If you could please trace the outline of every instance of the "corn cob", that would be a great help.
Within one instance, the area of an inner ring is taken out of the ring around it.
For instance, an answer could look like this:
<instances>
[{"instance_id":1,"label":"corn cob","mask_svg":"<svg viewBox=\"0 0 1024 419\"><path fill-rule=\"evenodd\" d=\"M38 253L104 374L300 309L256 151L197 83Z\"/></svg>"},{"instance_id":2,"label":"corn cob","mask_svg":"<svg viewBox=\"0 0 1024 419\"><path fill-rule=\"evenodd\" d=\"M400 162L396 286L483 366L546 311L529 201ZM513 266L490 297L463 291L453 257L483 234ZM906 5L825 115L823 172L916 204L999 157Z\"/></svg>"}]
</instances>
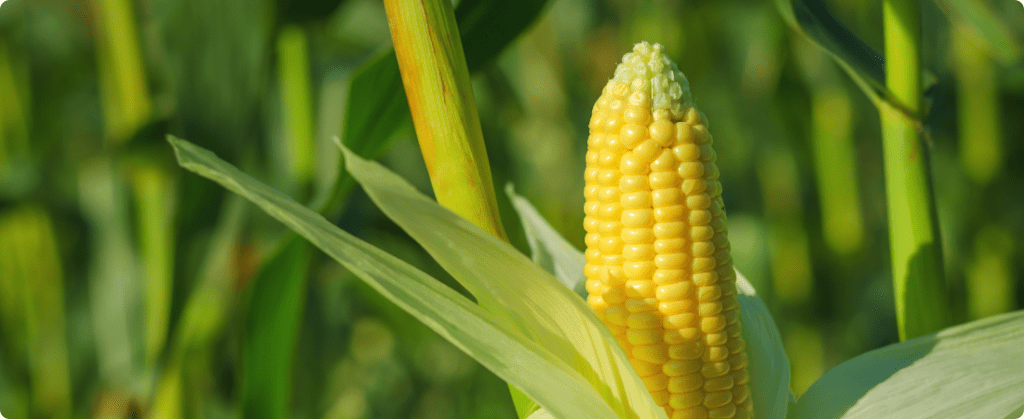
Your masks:
<instances>
[{"instance_id":1,"label":"corn cob","mask_svg":"<svg viewBox=\"0 0 1024 419\"><path fill-rule=\"evenodd\" d=\"M626 54L595 105L590 123L585 178L586 281L589 303L622 346L657 404L665 408L670 418L752 418L752 406L746 369L748 362L741 333L734 272L729 251L719 175L705 117L693 106L687 80L657 44L642 42Z\"/></svg>"}]
</instances>

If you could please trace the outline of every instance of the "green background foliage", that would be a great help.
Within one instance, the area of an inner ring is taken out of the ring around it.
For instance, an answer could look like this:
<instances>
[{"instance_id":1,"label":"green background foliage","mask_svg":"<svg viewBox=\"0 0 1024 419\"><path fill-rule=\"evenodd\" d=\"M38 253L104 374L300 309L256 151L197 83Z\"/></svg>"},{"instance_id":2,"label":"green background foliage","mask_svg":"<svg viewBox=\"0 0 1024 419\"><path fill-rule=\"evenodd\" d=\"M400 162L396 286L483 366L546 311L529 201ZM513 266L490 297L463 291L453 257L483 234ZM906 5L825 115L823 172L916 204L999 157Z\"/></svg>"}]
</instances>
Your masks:
<instances>
[{"instance_id":1,"label":"green background foliage","mask_svg":"<svg viewBox=\"0 0 1024 419\"><path fill-rule=\"evenodd\" d=\"M377 158L429 195L430 184L413 135L381 1L9 0L0 7L0 409L7 418L129 417L466 418L514 418L506 384L279 224L212 183L178 168L164 134L186 138L325 215L339 227L466 293L432 258L343 177L335 136L364 157ZM872 102L882 96L878 63L856 53L864 48L882 51L881 4L848 0L812 1L557 0L518 2L463 0L456 7L496 186L511 182L574 247L583 247L582 170L590 109L621 56L640 40L661 43L689 79L696 103L709 118L720 165L734 259L774 314L790 359L795 395L839 362L898 340L891 288L880 127ZM1024 65L1020 59L1024 10L1016 0L922 2L928 140L953 324L1024 308L1024 170L1016 163L1024 156ZM790 25L822 4L864 44L842 53L875 96L867 96L839 65ZM529 254L529 246L509 201L499 194L503 219L513 245Z\"/></svg>"}]
</instances>

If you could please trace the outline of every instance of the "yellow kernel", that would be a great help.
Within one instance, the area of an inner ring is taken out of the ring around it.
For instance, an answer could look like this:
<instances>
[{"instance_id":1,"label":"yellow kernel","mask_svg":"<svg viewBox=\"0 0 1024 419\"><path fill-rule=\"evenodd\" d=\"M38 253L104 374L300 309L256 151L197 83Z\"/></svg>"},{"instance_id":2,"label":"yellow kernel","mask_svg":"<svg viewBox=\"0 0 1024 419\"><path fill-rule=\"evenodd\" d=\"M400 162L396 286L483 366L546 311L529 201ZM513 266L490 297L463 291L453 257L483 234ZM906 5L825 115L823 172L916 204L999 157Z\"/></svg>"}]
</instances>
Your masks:
<instances>
[{"instance_id":1,"label":"yellow kernel","mask_svg":"<svg viewBox=\"0 0 1024 419\"><path fill-rule=\"evenodd\" d=\"M620 161L619 169L623 175L646 175L650 172L650 168L648 162L639 157L635 152L628 152L623 155Z\"/></svg>"},{"instance_id":2,"label":"yellow kernel","mask_svg":"<svg viewBox=\"0 0 1024 419\"><path fill-rule=\"evenodd\" d=\"M650 280L653 275L655 268L654 263L649 261L629 261L622 264L623 273L628 279L635 280L643 279Z\"/></svg>"},{"instance_id":3,"label":"yellow kernel","mask_svg":"<svg viewBox=\"0 0 1024 419\"><path fill-rule=\"evenodd\" d=\"M714 258L708 257L701 257L697 258L694 258L691 265L692 272L697 273L709 272L714 269L717 265Z\"/></svg>"},{"instance_id":4,"label":"yellow kernel","mask_svg":"<svg viewBox=\"0 0 1024 419\"><path fill-rule=\"evenodd\" d=\"M702 163L696 162L684 162L679 164L677 172L683 179L690 179L701 178L704 174L704 167Z\"/></svg>"},{"instance_id":5,"label":"yellow kernel","mask_svg":"<svg viewBox=\"0 0 1024 419\"><path fill-rule=\"evenodd\" d=\"M738 310L727 310L723 312L723 316L729 325L734 324L739 321L739 314Z\"/></svg>"},{"instance_id":6,"label":"yellow kernel","mask_svg":"<svg viewBox=\"0 0 1024 419\"><path fill-rule=\"evenodd\" d=\"M663 327L668 330L680 329L692 326L696 323L698 318L695 313L682 313L665 317L663 323Z\"/></svg>"},{"instance_id":7,"label":"yellow kernel","mask_svg":"<svg viewBox=\"0 0 1024 419\"><path fill-rule=\"evenodd\" d=\"M584 206L584 214L592 216L598 214L601 206L600 202L592 201L587 201Z\"/></svg>"},{"instance_id":8,"label":"yellow kernel","mask_svg":"<svg viewBox=\"0 0 1024 419\"><path fill-rule=\"evenodd\" d=\"M668 239L682 237L687 226L682 222L671 222L669 223L658 223L654 225L652 233L657 239Z\"/></svg>"},{"instance_id":9,"label":"yellow kernel","mask_svg":"<svg viewBox=\"0 0 1024 419\"><path fill-rule=\"evenodd\" d=\"M637 192L623 193L620 198L620 205L626 209L636 209L651 208L652 206L651 193L644 191L642 192Z\"/></svg>"},{"instance_id":10,"label":"yellow kernel","mask_svg":"<svg viewBox=\"0 0 1024 419\"><path fill-rule=\"evenodd\" d=\"M584 227L585 231L592 232L596 232L599 228L601 221L600 219L589 216L584 217Z\"/></svg>"},{"instance_id":11,"label":"yellow kernel","mask_svg":"<svg viewBox=\"0 0 1024 419\"><path fill-rule=\"evenodd\" d=\"M598 198L603 202L607 202L616 201L620 200L621 190L617 187L611 186L613 187L604 187L598 189ZM617 183L617 179L615 179L615 183Z\"/></svg>"},{"instance_id":12,"label":"yellow kernel","mask_svg":"<svg viewBox=\"0 0 1024 419\"><path fill-rule=\"evenodd\" d=\"M622 228L622 238L623 242L631 244L639 244L654 243L655 237L651 228Z\"/></svg>"},{"instance_id":13,"label":"yellow kernel","mask_svg":"<svg viewBox=\"0 0 1024 419\"><path fill-rule=\"evenodd\" d=\"M607 303L612 304L620 305L625 303L626 299L625 291L620 288L606 288L603 293L603 298Z\"/></svg>"},{"instance_id":14,"label":"yellow kernel","mask_svg":"<svg viewBox=\"0 0 1024 419\"><path fill-rule=\"evenodd\" d=\"M714 234L713 229L709 226L692 226L689 233L691 240L695 242L702 241L709 241L713 238Z\"/></svg>"},{"instance_id":15,"label":"yellow kernel","mask_svg":"<svg viewBox=\"0 0 1024 419\"><path fill-rule=\"evenodd\" d=\"M686 204L689 209L694 210L700 210L707 209L711 206L711 201L709 197L705 195L690 195L686 197Z\"/></svg>"},{"instance_id":16,"label":"yellow kernel","mask_svg":"<svg viewBox=\"0 0 1024 419\"><path fill-rule=\"evenodd\" d=\"M693 284L690 282L680 282L672 284L664 285L658 287L656 293L656 298L662 301L671 300L676 300L684 298L688 296L693 292L694 288Z\"/></svg>"},{"instance_id":17,"label":"yellow kernel","mask_svg":"<svg viewBox=\"0 0 1024 419\"><path fill-rule=\"evenodd\" d=\"M700 156L700 151L699 147L693 144L681 144L673 147L673 153L680 161L685 162L692 162L698 160Z\"/></svg>"},{"instance_id":18,"label":"yellow kernel","mask_svg":"<svg viewBox=\"0 0 1024 419\"><path fill-rule=\"evenodd\" d=\"M670 394L667 390L662 390L660 391L650 391L652 398L658 406L667 406Z\"/></svg>"},{"instance_id":19,"label":"yellow kernel","mask_svg":"<svg viewBox=\"0 0 1024 419\"><path fill-rule=\"evenodd\" d=\"M596 247L599 242L600 238L602 237L600 234L596 233L590 233L585 236L585 243L586 243L588 247Z\"/></svg>"},{"instance_id":20,"label":"yellow kernel","mask_svg":"<svg viewBox=\"0 0 1024 419\"><path fill-rule=\"evenodd\" d=\"M664 374L670 377L682 376L695 373L700 370L701 362L698 360L675 360L673 359L666 362L662 367Z\"/></svg>"},{"instance_id":21,"label":"yellow kernel","mask_svg":"<svg viewBox=\"0 0 1024 419\"><path fill-rule=\"evenodd\" d=\"M656 294L656 286L650 279L643 279L639 280L627 280L625 290L627 298L653 298Z\"/></svg>"},{"instance_id":22,"label":"yellow kernel","mask_svg":"<svg viewBox=\"0 0 1024 419\"><path fill-rule=\"evenodd\" d=\"M708 410L707 418L712 419L726 419L735 418L737 412L737 408L735 404L728 404L728 403L720 407ZM726 392L727 393L723 393L729 396L728 397L731 401L731 393ZM716 393L719 394L724 394L722 393ZM707 400L704 402L707 403Z\"/></svg>"},{"instance_id":23,"label":"yellow kernel","mask_svg":"<svg viewBox=\"0 0 1024 419\"><path fill-rule=\"evenodd\" d=\"M602 236L615 235L620 235L622 229L622 225L617 221L607 221L599 223L598 227L598 231Z\"/></svg>"},{"instance_id":24,"label":"yellow kernel","mask_svg":"<svg viewBox=\"0 0 1024 419\"><path fill-rule=\"evenodd\" d=\"M688 217L690 225L695 226L701 226L710 224L712 221L712 215L710 211L706 210L697 210L695 211L690 211Z\"/></svg>"},{"instance_id":25,"label":"yellow kernel","mask_svg":"<svg viewBox=\"0 0 1024 419\"><path fill-rule=\"evenodd\" d=\"M657 239L654 243L654 248L657 253L678 253L683 251L686 244L685 239L677 238L667 238L663 239Z\"/></svg>"},{"instance_id":26,"label":"yellow kernel","mask_svg":"<svg viewBox=\"0 0 1024 419\"><path fill-rule=\"evenodd\" d=\"M682 191L688 196L690 196L703 193L706 189L707 185L705 181L701 179L685 179L682 183Z\"/></svg>"},{"instance_id":27,"label":"yellow kernel","mask_svg":"<svg viewBox=\"0 0 1024 419\"><path fill-rule=\"evenodd\" d=\"M656 147L657 153L656 157L651 164L651 172L663 172L667 174L676 174L674 172L676 168L677 162L676 158L670 149L662 149L654 140L650 140L644 143L645 147L649 143Z\"/></svg>"},{"instance_id":28,"label":"yellow kernel","mask_svg":"<svg viewBox=\"0 0 1024 419\"><path fill-rule=\"evenodd\" d=\"M716 180L720 178L720 174L719 170L715 164L711 163L707 163L705 167L705 179ZM720 184L719 186L716 195L720 195L721 191Z\"/></svg>"},{"instance_id":29,"label":"yellow kernel","mask_svg":"<svg viewBox=\"0 0 1024 419\"><path fill-rule=\"evenodd\" d=\"M708 317L701 319L701 331L705 333L713 333L718 332L722 330L726 327L726 323L724 317L720 315L716 316Z\"/></svg>"},{"instance_id":30,"label":"yellow kernel","mask_svg":"<svg viewBox=\"0 0 1024 419\"><path fill-rule=\"evenodd\" d=\"M621 127L623 123L622 119L618 116L613 114L614 115L608 115L604 120L603 131L607 133L615 133L619 132Z\"/></svg>"},{"instance_id":31,"label":"yellow kernel","mask_svg":"<svg viewBox=\"0 0 1024 419\"><path fill-rule=\"evenodd\" d=\"M706 378L713 378L722 376L730 372L730 366L728 362L717 362L713 363L704 363L701 369L701 374Z\"/></svg>"},{"instance_id":32,"label":"yellow kernel","mask_svg":"<svg viewBox=\"0 0 1024 419\"><path fill-rule=\"evenodd\" d=\"M703 403L706 407L710 408L714 408L723 406L729 404L732 400L732 391L719 391L717 392L708 392L705 397Z\"/></svg>"},{"instance_id":33,"label":"yellow kernel","mask_svg":"<svg viewBox=\"0 0 1024 419\"><path fill-rule=\"evenodd\" d=\"M644 350L653 351L660 351L664 352L664 345L662 345L664 331L660 329L648 329L644 330L630 329L627 332L627 339L631 345L635 345L633 353L638 358L649 362L658 363L664 363L647 357L654 355L647 353L643 356L638 355L637 349L642 348L652 348Z\"/></svg>"},{"instance_id":34,"label":"yellow kernel","mask_svg":"<svg viewBox=\"0 0 1024 419\"><path fill-rule=\"evenodd\" d=\"M655 221L659 223L676 222L683 221L684 217L687 212L686 208L682 205L674 205L670 206L667 206L656 208L654 210Z\"/></svg>"},{"instance_id":35,"label":"yellow kernel","mask_svg":"<svg viewBox=\"0 0 1024 419\"><path fill-rule=\"evenodd\" d=\"M705 302L699 304L698 309L698 314L702 317L708 317L713 316L719 314L722 310L722 306L721 302Z\"/></svg>"},{"instance_id":36,"label":"yellow kernel","mask_svg":"<svg viewBox=\"0 0 1024 419\"><path fill-rule=\"evenodd\" d=\"M624 175L620 177L619 184L620 189L623 193L642 192L649 193L651 189L649 183L648 177L645 173L641 175Z\"/></svg>"},{"instance_id":37,"label":"yellow kernel","mask_svg":"<svg viewBox=\"0 0 1024 419\"><path fill-rule=\"evenodd\" d=\"M748 386L731 386L733 395L733 399L734 403L743 403L750 395L750 391ZM730 384L734 382L732 375L728 376Z\"/></svg>"},{"instance_id":38,"label":"yellow kernel","mask_svg":"<svg viewBox=\"0 0 1024 419\"><path fill-rule=\"evenodd\" d=\"M717 266L725 266L731 262L731 258L730 253L728 248L724 248L726 249L722 249L715 253L714 257L716 261Z\"/></svg>"},{"instance_id":39,"label":"yellow kernel","mask_svg":"<svg viewBox=\"0 0 1024 419\"><path fill-rule=\"evenodd\" d=\"M705 385L702 386L705 387L705 391L711 392L720 391L731 390L733 385L732 379L732 375L721 376L723 377L714 378L705 381ZM726 391L731 398L732 394L733 396L732 391Z\"/></svg>"},{"instance_id":40,"label":"yellow kernel","mask_svg":"<svg viewBox=\"0 0 1024 419\"><path fill-rule=\"evenodd\" d=\"M729 350L730 354L736 354L742 351L745 345L745 341L741 338L737 338L729 341L726 345L727 349Z\"/></svg>"},{"instance_id":41,"label":"yellow kernel","mask_svg":"<svg viewBox=\"0 0 1024 419\"><path fill-rule=\"evenodd\" d=\"M676 188L681 185L682 180L675 171L659 171L654 167L658 161L652 164L652 172L649 176L650 184L652 189L659 189Z\"/></svg>"},{"instance_id":42,"label":"yellow kernel","mask_svg":"<svg viewBox=\"0 0 1024 419\"><path fill-rule=\"evenodd\" d=\"M728 349L724 346L713 346L707 348L702 356L702 360L706 362L717 362L724 361L728 358L729 354Z\"/></svg>"},{"instance_id":43,"label":"yellow kernel","mask_svg":"<svg viewBox=\"0 0 1024 419\"><path fill-rule=\"evenodd\" d=\"M654 258L655 253L652 244L630 244L623 246L622 254L625 260L632 261L648 261Z\"/></svg>"},{"instance_id":44,"label":"yellow kernel","mask_svg":"<svg viewBox=\"0 0 1024 419\"><path fill-rule=\"evenodd\" d=\"M654 207L662 207L676 205L680 203L682 199L680 190L675 188L668 188L666 189L659 189L652 191L652 202Z\"/></svg>"},{"instance_id":45,"label":"yellow kernel","mask_svg":"<svg viewBox=\"0 0 1024 419\"><path fill-rule=\"evenodd\" d=\"M625 306L627 311L631 313L648 312L657 310L658 303L656 299L652 298L645 298L643 299L630 299L626 301Z\"/></svg>"},{"instance_id":46,"label":"yellow kernel","mask_svg":"<svg viewBox=\"0 0 1024 419\"><path fill-rule=\"evenodd\" d=\"M737 324L731 325L726 329L726 331L729 337L734 338L740 337L742 334L742 330L741 326L738 322Z\"/></svg>"},{"instance_id":47,"label":"yellow kernel","mask_svg":"<svg viewBox=\"0 0 1024 419\"><path fill-rule=\"evenodd\" d=\"M601 258L601 254L599 250L595 248L588 248L584 254L588 264L599 263Z\"/></svg>"},{"instance_id":48,"label":"yellow kernel","mask_svg":"<svg viewBox=\"0 0 1024 419\"><path fill-rule=\"evenodd\" d=\"M616 153L621 154L630 151L623 144L621 139L618 134L605 134L604 141L604 146L610 150Z\"/></svg>"},{"instance_id":49,"label":"yellow kernel","mask_svg":"<svg viewBox=\"0 0 1024 419\"><path fill-rule=\"evenodd\" d=\"M587 280L585 285L589 295L593 296L602 294L605 286L598 281L594 280Z\"/></svg>"},{"instance_id":50,"label":"yellow kernel","mask_svg":"<svg viewBox=\"0 0 1024 419\"><path fill-rule=\"evenodd\" d=\"M695 406L675 411L670 419L708 419L708 413L705 407L701 406Z\"/></svg>"},{"instance_id":51,"label":"yellow kernel","mask_svg":"<svg viewBox=\"0 0 1024 419\"><path fill-rule=\"evenodd\" d=\"M651 118L650 112L645 108L641 106L636 106L632 105L627 107L624 113L624 118L626 122L634 124L646 124Z\"/></svg>"},{"instance_id":52,"label":"yellow kernel","mask_svg":"<svg viewBox=\"0 0 1024 419\"><path fill-rule=\"evenodd\" d=\"M624 146L630 149L632 149L636 147L647 138L648 132L645 126L634 124L626 124L621 128L620 138Z\"/></svg>"},{"instance_id":53,"label":"yellow kernel","mask_svg":"<svg viewBox=\"0 0 1024 419\"><path fill-rule=\"evenodd\" d=\"M627 320L627 325L629 328L642 329L654 329L661 326L662 316L656 312L648 312L646 313L642 313L630 314Z\"/></svg>"},{"instance_id":54,"label":"yellow kernel","mask_svg":"<svg viewBox=\"0 0 1024 419\"><path fill-rule=\"evenodd\" d=\"M669 357L673 359L690 360L699 359L703 353L704 345L701 341L697 340L685 344L677 345L669 345L668 352Z\"/></svg>"},{"instance_id":55,"label":"yellow kernel","mask_svg":"<svg viewBox=\"0 0 1024 419\"><path fill-rule=\"evenodd\" d=\"M690 125L684 122L678 122L675 124L676 130L676 137L677 143L684 144L689 143L693 143L695 136ZM607 122L605 124L607 127Z\"/></svg>"},{"instance_id":56,"label":"yellow kernel","mask_svg":"<svg viewBox=\"0 0 1024 419\"><path fill-rule=\"evenodd\" d=\"M748 373L746 369L742 369L737 371L733 371L731 375L734 379L734 383L738 386L743 385L748 383L749 377Z\"/></svg>"},{"instance_id":57,"label":"yellow kernel","mask_svg":"<svg viewBox=\"0 0 1024 419\"><path fill-rule=\"evenodd\" d=\"M665 375L661 374L657 374L652 376L643 378L643 380L649 392L660 391L667 389L668 379ZM637 348L634 348L634 353L636 353Z\"/></svg>"},{"instance_id":58,"label":"yellow kernel","mask_svg":"<svg viewBox=\"0 0 1024 419\"><path fill-rule=\"evenodd\" d=\"M749 359L746 353L740 352L732 357L729 361L731 369L736 370L745 369L749 364Z\"/></svg>"},{"instance_id":59,"label":"yellow kernel","mask_svg":"<svg viewBox=\"0 0 1024 419\"><path fill-rule=\"evenodd\" d=\"M694 327L690 327L679 329L666 331L664 338L664 343L671 345L680 345L695 341L700 337L700 330Z\"/></svg>"},{"instance_id":60,"label":"yellow kernel","mask_svg":"<svg viewBox=\"0 0 1024 419\"><path fill-rule=\"evenodd\" d=\"M611 324L616 325L625 326L628 315L626 311L622 306L614 305L608 305L604 312L606 320Z\"/></svg>"},{"instance_id":61,"label":"yellow kernel","mask_svg":"<svg viewBox=\"0 0 1024 419\"><path fill-rule=\"evenodd\" d=\"M626 279L620 266L614 265L609 266L608 262L605 262L606 265L604 270L602 271L600 279L606 286L615 287L621 286L625 283ZM616 256L603 255L602 258L603 261L614 258ZM621 256L617 256L620 260L621 260Z\"/></svg>"},{"instance_id":62,"label":"yellow kernel","mask_svg":"<svg viewBox=\"0 0 1024 419\"><path fill-rule=\"evenodd\" d=\"M684 409L699 406L702 404L704 397L704 392L697 389L690 390L686 392L673 392L673 379L669 379L669 391L673 393L670 397L670 406L676 409ZM681 388L688 388L693 384L689 382L685 382L686 386ZM688 418L691 416L685 416Z\"/></svg>"},{"instance_id":63,"label":"yellow kernel","mask_svg":"<svg viewBox=\"0 0 1024 419\"><path fill-rule=\"evenodd\" d=\"M694 257L705 257L712 256L716 250L714 244L710 242L706 241L700 241L698 242L694 242L691 247L691 252Z\"/></svg>"},{"instance_id":64,"label":"yellow kernel","mask_svg":"<svg viewBox=\"0 0 1024 419\"><path fill-rule=\"evenodd\" d=\"M697 288L697 298L699 302L705 303L709 303L714 302L719 300L722 294L721 286L716 285L709 286L704 286Z\"/></svg>"},{"instance_id":65,"label":"yellow kernel","mask_svg":"<svg viewBox=\"0 0 1024 419\"><path fill-rule=\"evenodd\" d=\"M661 373L661 364L652 363L638 359L634 357L630 357L630 362L641 378L659 374Z\"/></svg>"},{"instance_id":66,"label":"yellow kernel","mask_svg":"<svg viewBox=\"0 0 1024 419\"><path fill-rule=\"evenodd\" d=\"M622 250L623 246L622 240L617 237L612 236L610 237L604 237L599 244L599 248L603 253L614 254L620 254Z\"/></svg>"},{"instance_id":67,"label":"yellow kernel","mask_svg":"<svg viewBox=\"0 0 1024 419\"><path fill-rule=\"evenodd\" d=\"M622 208L620 204L616 202L612 203L602 204L599 211L598 216L605 219L619 219L621 216Z\"/></svg>"},{"instance_id":68,"label":"yellow kernel","mask_svg":"<svg viewBox=\"0 0 1024 419\"><path fill-rule=\"evenodd\" d=\"M680 269L684 268L689 260L688 255L681 253L677 253L673 254L660 254L654 257L655 266L660 269ZM657 234L657 229L655 229L655 233Z\"/></svg>"},{"instance_id":69,"label":"yellow kernel","mask_svg":"<svg viewBox=\"0 0 1024 419\"><path fill-rule=\"evenodd\" d=\"M663 119L656 120L649 127L649 131L652 139L653 139L661 145L666 147L671 145L675 140L675 128L670 121Z\"/></svg>"},{"instance_id":70,"label":"yellow kernel","mask_svg":"<svg viewBox=\"0 0 1024 419\"><path fill-rule=\"evenodd\" d=\"M712 333L704 335L704 341L707 346L722 346L726 344L728 340L727 334L722 332ZM627 302L627 309L628 307L628 300Z\"/></svg>"},{"instance_id":71,"label":"yellow kernel","mask_svg":"<svg viewBox=\"0 0 1024 419\"><path fill-rule=\"evenodd\" d=\"M697 308L697 304L694 300L684 299L685 300L671 301L662 301L659 305L659 311L665 315L671 315L686 312L695 312Z\"/></svg>"},{"instance_id":72,"label":"yellow kernel","mask_svg":"<svg viewBox=\"0 0 1024 419\"><path fill-rule=\"evenodd\" d=\"M649 227L654 225L653 209L634 209L632 210L623 210L621 220L623 226L630 228Z\"/></svg>"},{"instance_id":73,"label":"yellow kernel","mask_svg":"<svg viewBox=\"0 0 1024 419\"><path fill-rule=\"evenodd\" d=\"M673 376L668 379L668 388L671 393L681 393L694 392L702 387L704 379L700 374L692 373L678 376ZM700 398L697 403L698 405L702 399Z\"/></svg>"},{"instance_id":74,"label":"yellow kernel","mask_svg":"<svg viewBox=\"0 0 1024 419\"><path fill-rule=\"evenodd\" d=\"M685 271L678 269L657 269L652 279L655 284L660 285L669 284L682 281L685 275Z\"/></svg>"},{"instance_id":75,"label":"yellow kernel","mask_svg":"<svg viewBox=\"0 0 1024 419\"><path fill-rule=\"evenodd\" d=\"M727 234L723 232L719 232L716 229L716 235L713 237L712 242L717 248L723 248L729 245Z\"/></svg>"},{"instance_id":76,"label":"yellow kernel","mask_svg":"<svg viewBox=\"0 0 1024 419\"><path fill-rule=\"evenodd\" d=\"M718 276L716 272L702 272L693 274L692 279L695 286L706 286L716 284L718 281Z\"/></svg>"},{"instance_id":77,"label":"yellow kernel","mask_svg":"<svg viewBox=\"0 0 1024 419\"><path fill-rule=\"evenodd\" d=\"M585 273L586 277L595 279L599 279L600 271L605 268L601 265L595 262L596 263L587 263L584 268Z\"/></svg>"},{"instance_id":78,"label":"yellow kernel","mask_svg":"<svg viewBox=\"0 0 1024 419\"><path fill-rule=\"evenodd\" d=\"M649 164L648 169L652 171L655 170L650 164L656 160L663 150L657 143L650 139L647 140L636 146L633 151L636 156L644 162Z\"/></svg>"}]
</instances>

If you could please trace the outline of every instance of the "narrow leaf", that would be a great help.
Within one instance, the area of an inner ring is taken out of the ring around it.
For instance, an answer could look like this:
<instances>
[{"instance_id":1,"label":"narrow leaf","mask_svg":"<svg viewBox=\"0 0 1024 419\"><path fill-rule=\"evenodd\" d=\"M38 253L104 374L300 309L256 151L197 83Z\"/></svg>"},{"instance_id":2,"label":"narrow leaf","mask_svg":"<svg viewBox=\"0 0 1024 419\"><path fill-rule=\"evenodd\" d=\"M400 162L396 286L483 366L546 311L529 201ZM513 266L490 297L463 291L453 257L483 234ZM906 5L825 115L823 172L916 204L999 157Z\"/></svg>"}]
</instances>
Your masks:
<instances>
[{"instance_id":1,"label":"narrow leaf","mask_svg":"<svg viewBox=\"0 0 1024 419\"><path fill-rule=\"evenodd\" d=\"M363 160L349 150L342 148L348 169L378 207L415 240L447 271L473 294L481 305L511 327L534 339L586 378L619 415L626 417L647 418L665 417L664 409L656 406L617 342L584 301L511 246L427 198L403 179L374 162Z\"/></svg>"},{"instance_id":2,"label":"narrow leaf","mask_svg":"<svg viewBox=\"0 0 1024 419\"><path fill-rule=\"evenodd\" d=\"M988 6L988 2L972 0L936 0L936 2L951 20L966 28L976 36L973 38L980 40L987 51L1004 64L1009 64L1021 58L1021 42L1012 32L1003 20L992 10Z\"/></svg>"},{"instance_id":3,"label":"narrow leaf","mask_svg":"<svg viewBox=\"0 0 1024 419\"><path fill-rule=\"evenodd\" d=\"M1024 400L1024 361L1020 358L1024 347L1024 310L972 322L872 351L841 364L824 375L796 402L794 418L841 418L845 419L889 417L957 417L1002 418L1019 411Z\"/></svg>"},{"instance_id":4,"label":"narrow leaf","mask_svg":"<svg viewBox=\"0 0 1024 419\"><path fill-rule=\"evenodd\" d=\"M520 218L532 255L533 261L553 275L563 284L585 299L587 294L585 284L583 270L585 259L582 253L574 247L555 230L532 205L527 199L516 194L511 183L506 186L506 193Z\"/></svg>"},{"instance_id":5,"label":"narrow leaf","mask_svg":"<svg viewBox=\"0 0 1024 419\"><path fill-rule=\"evenodd\" d=\"M243 352L244 377L242 394L243 416L247 418L286 418L292 390L292 369L304 303L310 254L308 243L294 235L290 240L285 241L283 247L263 265L253 281L252 295L247 310Z\"/></svg>"},{"instance_id":6,"label":"narrow leaf","mask_svg":"<svg viewBox=\"0 0 1024 419\"><path fill-rule=\"evenodd\" d=\"M492 313L486 311L425 273L398 259L339 229L321 216L299 204L290 198L243 173L206 150L180 139L169 137L181 166L216 182L256 204L268 214L297 232L395 304L412 315L506 381L518 388L558 417L566 419L613 418L617 416L580 374L537 342L528 338Z\"/></svg>"}]
</instances>

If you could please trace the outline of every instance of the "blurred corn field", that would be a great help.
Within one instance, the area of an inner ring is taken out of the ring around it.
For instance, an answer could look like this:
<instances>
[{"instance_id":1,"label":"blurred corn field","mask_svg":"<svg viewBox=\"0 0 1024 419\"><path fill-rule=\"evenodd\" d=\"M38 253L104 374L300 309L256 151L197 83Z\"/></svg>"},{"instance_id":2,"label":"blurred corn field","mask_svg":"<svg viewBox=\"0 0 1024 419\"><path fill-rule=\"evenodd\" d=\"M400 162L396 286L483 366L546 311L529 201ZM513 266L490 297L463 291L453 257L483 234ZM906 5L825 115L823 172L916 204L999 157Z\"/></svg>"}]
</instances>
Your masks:
<instances>
[{"instance_id":1,"label":"blurred corn field","mask_svg":"<svg viewBox=\"0 0 1024 419\"><path fill-rule=\"evenodd\" d=\"M413 240L372 205L339 168L339 153L331 140L366 141L358 151L380 160L429 195L432 187L404 104L383 107L353 99L404 92L400 85L384 85L398 75L384 8L380 0L206 0L10 0L0 5L0 410L6 418L418 418L513 418L515 414L506 384L283 227L212 183L178 169L164 134L187 138L324 214L344 229L463 291ZM464 0L455 2L495 184L513 183L572 244L583 249L583 168L590 109L623 53L642 40L660 43L685 73L715 136L735 264L755 285L778 322L792 366L792 389L797 396L825 371L850 357L897 341L887 230L881 137L877 109L834 60L787 24L775 1L532 0L511 16L473 15L498 1ZM934 2L923 2L926 128L953 324L1024 308L1024 165L1024 64L1019 46L1024 32L1024 7L1014 0L982 2L1001 18L1013 44L994 46ZM876 51L883 50L880 2L824 1L835 16ZM507 198L498 197L509 240L528 253L528 247Z\"/></svg>"}]
</instances>

